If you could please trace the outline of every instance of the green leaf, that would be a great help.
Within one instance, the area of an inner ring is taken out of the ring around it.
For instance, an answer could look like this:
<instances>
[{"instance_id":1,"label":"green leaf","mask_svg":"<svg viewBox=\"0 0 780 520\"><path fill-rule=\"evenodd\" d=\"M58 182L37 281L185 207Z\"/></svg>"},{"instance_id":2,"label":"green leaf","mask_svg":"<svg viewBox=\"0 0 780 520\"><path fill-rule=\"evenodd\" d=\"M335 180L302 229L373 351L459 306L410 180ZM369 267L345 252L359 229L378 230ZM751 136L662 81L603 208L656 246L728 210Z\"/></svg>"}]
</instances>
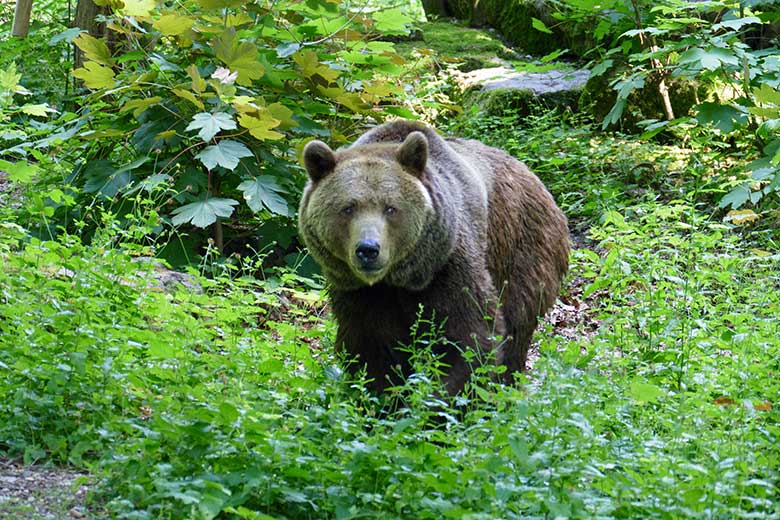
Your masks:
<instances>
[{"instance_id":1,"label":"green leaf","mask_svg":"<svg viewBox=\"0 0 780 520\"><path fill-rule=\"evenodd\" d=\"M214 51L218 59L222 61L229 70L233 72L238 72L238 77L236 81L239 85L247 86L251 85L252 81L262 77L264 73L264 66L259 62L257 48L253 43L246 41L239 43L236 38L234 29L229 29L224 32L215 42L213 46Z\"/></svg>"},{"instance_id":2,"label":"green leaf","mask_svg":"<svg viewBox=\"0 0 780 520\"><path fill-rule=\"evenodd\" d=\"M618 97L615 103L608 114L607 114L602 122L602 129L605 129L611 125L615 124L619 122L626 105L626 99Z\"/></svg>"},{"instance_id":3,"label":"green leaf","mask_svg":"<svg viewBox=\"0 0 780 520\"><path fill-rule=\"evenodd\" d=\"M723 21L712 26L712 31L718 31L724 28L731 30L736 31L740 29L746 25L757 24L762 24L761 20L757 17L752 16L750 17L746 17Z\"/></svg>"},{"instance_id":4,"label":"green leaf","mask_svg":"<svg viewBox=\"0 0 780 520\"><path fill-rule=\"evenodd\" d=\"M296 53L292 58L302 69L304 77L311 78L317 75L323 78L329 83L333 82L339 77L340 72L331 68L326 64L320 64L319 57L314 51L307 50Z\"/></svg>"},{"instance_id":5,"label":"green leaf","mask_svg":"<svg viewBox=\"0 0 780 520\"><path fill-rule=\"evenodd\" d=\"M385 34L404 34L408 33L408 26L413 20L405 14L401 8L394 8L375 12L372 16L374 20L374 28L378 31Z\"/></svg>"},{"instance_id":6,"label":"green leaf","mask_svg":"<svg viewBox=\"0 0 780 520\"><path fill-rule=\"evenodd\" d=\"M116 170L109 161L103 160L89 162L84 169L84 175L86 179L83 189L85 193L97 193L107 198L113 198L120 190L128 185L132 182L133 178L127 166Z\"/></svg>"},{"instance_id":7,"label":"green leaf","mask_svg":"<svg viewBox=\"0 0 780 520\"><path fill-rule=\"evenodd\" d=\"M294 112L290 109L278 102L268 105L266 108L273 118L279 120L280 122L279 128L285 130L290 128L299 126L297 121L293 118Z\"/></svg>"},{"instance_id":8,"label":"green leaf","mask_svg":"<svg viewBox=\"0 0 780 520\"><path fill-rule=\"evenodd\" d=\"M89 60L108 67L114 65L114 60L111 56L111 53L105 42L92 36L85 32L83 32L73 39L73 43L84 53L85 57Z\"/></svg>"},{"instance_id":9,"label":"green leaf","mask_svg":"<svg viewBox=\"0 0 780 520\"><path fill-rule=\"evenodd\" d=\"M241 158L252 156L252 152L243 144L239 142L231 140L223 140L215 145L208 146L196 156L210 171L217 166L221 166L231 171L236 168Z\"/></svg>"},{"instance_id":10,"label":"green leaf","mask_svg":"<svg viewBox=\"0 0 780 520\"><path fill-rule=\"evenodd\" d=\"M739 60L733 52L727 49L716 47L705 49L694 47L681 54L679 58L679 64L684 65L690 65L699 66L693 68L701 68L712 71L719 69L723 65L731 65L735 66L739 64Z\"/></svg>"},{"instance_id":11,"label":"green leaf","mask_svg":"<svg viewBox=\"0 0 780 520\"><path fill-rule=\"evenodd\" d=\"M279 194L287 192L277 184L275 178L270 176L261 176L251 180L247 180L238 185L238 189L242 191L247 204L254 213L259 212L264 207L273 213L281 215L289 216L289 209L286 200Z\"/></svg>"},{"instance_id":12,"label":"green leaf","mask_svg":"<svg viewBox=\"0 0 780 520\"><path fill-rule=\"evenodd\" d=\"M120 113L125 112L129 110L133 110L133 116L137 118L149 107L158 103L163 99L159 96L153 96L153 97L137 99L132 99L126 102L120 109Z\"/></svg>"},{"instance_id":13,"label":"green leaf","mask_svg":"<svg viewBox=\"0 0 780 520\"><path fill-rule=\"evenodd\" d=\"M177 96L188 101L200 109L200 110L204 110L204 105L192 92L182 89L174 88L170 91Z\"/></svg>"},{"instance_id":14,"label":"green leaf","mask_svg":"<svg viewBox=\"0 0 780 520\"><path fill-rule=\"evenodd\" d=\"M115 86L114 73L112 69L101 65L93 61L89 61L84 64L84 67L74 70L72 74L76 77L83 80L85 85L89 88L94 89L112 88Z\"/></svg>"},{"instance_id":15,"label":"green leaf","mask_svg":"<svg viewBox=\"0 0 780 520\"><path fill-rule=\"evenodd\" d=\"M53 46L56 45L62 41L66 41L71 44L75 38L84 30L78 27L73 27L65 30L51 37L48 43L49 46Z\"/></svg>"},{"instance_id":16,"label":"green leaf","mask_svg":"<svg viewBox=\"0 0 780 520\"><path fill-rule=\"evenodd\" d=\"M737 126L744 126L748 121L748 116L740 110L730 105L722 105L717 103L705 102L696 106L697 112L696 118L699 123L704 125L711 124L716 128L723 132L728 133L734 131Z\"/></svg>"},{"instance_id":17,"label":"green leaf","mask_svg":"<svg viewBox=\"0 0 780 520\"><path fill-rule=\"evenodd\" d=\"M230 130L238 128L236 123L229 114L222 112L212 113L202 112L194 115L192 121L186 129L186 131L199 130L198 135L203 141L208 142L218 133L222 130Z\"/></svg>"},{"instance_id":18,"label":"green leaf","mask_svg":"<svg viewBox=\"0 0 780 520\"><path fill-rule=\"evenodd\" d=\"M636 380L629 385L629 395L636 401L643 403L652 403L656 402L667 394L662 389L652 384L645 382Z\"/></svg>"},{"instance_id":19,"label":"green leaf","mask_svg":"<svg viewBox=\"0 0 780 520\"><path fill-rule=\"evenodd\" d=\"M780 90L777 89L766 83L762 83L760 87L752 89L752 93L757 103L766 104L770 104L780 106Z\"/></svg>"},{"instance_id":20,"label":"green leaf","mask_svg":"<svg viewBox=\"0 0 780 520\"><path fill-rule=\"evenodd\" d=\"M553 32L540 20L536 18L532 17L532 27L538 31L548 34L553 34Z\"/></svg>"},{"instance_id":21,"label":"green leaf","mask_svg":"<svg viewBox=\"0 0 780 520\"><path fill-rule=\"evenodd\" d=\"M238 204L237 200L224 198L211 198L198 201L179 207L172 212L172 223L177 226L186 223L191 223L197 227L204 228L216 222L218 217L228 217L233 213L234 207Z\"/></svg>"},{"instance_id":22,"label":"green leaf","mask_svg":"<svg viewBox=\"0 0 780 520\"><path fill-rule=\"evenodd\" d=\"M246 508L240 505L237 509L232 507L228 507L224 509L225 512L237 515L240 518L250 520L276 520L277 518L263 513L254 511Z\"/></svg>"},{"instance_id":23,"label":"green leaf","mask_svg":"<svg viewBox=\"0 0 780 520\"><path fill-rule=\"evenodd\" d=\"M590 78L599 76L605 72L613 65L614 61L611 59L606 59L591 69L590 74Z\"/></svg>"},{"instance_id":24,"label":"green leaf","mask_svg":"<svg viewBox=\"0 0 780 520\"><path fill-rule=\"evenodd\" d=\"M722 208L729 206L734 209L737 209L750 199L751 192L750 185L746 183L747 184L742 184L736 187L719 201L719 207Z\"/></svg>"},{"instance_id":25,"label":"green leaf","mask_svg":"<svg viewBox=\"0 0 780 520\"><path fill-rule=\"evenodd\" d=\"M21 183L26 183L32 180L32 179L38 170L38 166L35 164L31 164L25 161L18 161L13 163L4 160L0 160L0 169L8 173L8 177L11 181Z\"/></svg>"},{"instance_id":26,"label":"green leaf","mask_svg":"<svg viewBox=\"0 0 780 520\"><path fill-rule=\"evenodd\" d=\"M301 48L301 44L297 42L289 42L280 45L276 47L277 56L280 58L285 58L290 56L297 52Z\"/></svg>"},{"instance_id":27,"label":"green leaf","mask_svg":"<svg viewBox=\"0 0 780 520\"><path fill-rule=\"evenodd\" d=\"M197 0L197 4L206 10L221 10L227 8L233 8L238 7L246 4L245 0Z\"/></svg>"}]
</instances>

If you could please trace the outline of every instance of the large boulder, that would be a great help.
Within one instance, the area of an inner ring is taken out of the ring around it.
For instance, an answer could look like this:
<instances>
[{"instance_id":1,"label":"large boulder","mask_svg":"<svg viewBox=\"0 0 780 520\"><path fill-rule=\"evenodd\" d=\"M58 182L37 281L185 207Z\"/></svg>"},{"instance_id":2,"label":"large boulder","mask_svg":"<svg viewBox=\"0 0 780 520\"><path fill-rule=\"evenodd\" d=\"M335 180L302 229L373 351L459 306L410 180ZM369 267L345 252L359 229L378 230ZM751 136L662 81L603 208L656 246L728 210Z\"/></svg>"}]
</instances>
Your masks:
<instances>
[{"instance_id":1,"label":"large boulder","mask_svg":"<svg viewBox=\"0 0 780 520\"><path fill-rule=\"evenodd\" d=\"M456 80L464 93L461 103L467 110L476 106L480 113L497 116L503 115L506 110L510 110L514 113L528 114L534 106L539 106L577 110L583 87L588 79L589 71L578 69L571 70L557 69L535 72L516 70L507 66L497 67L477 70L455 76Z\"/></svg>"}]
</instances>

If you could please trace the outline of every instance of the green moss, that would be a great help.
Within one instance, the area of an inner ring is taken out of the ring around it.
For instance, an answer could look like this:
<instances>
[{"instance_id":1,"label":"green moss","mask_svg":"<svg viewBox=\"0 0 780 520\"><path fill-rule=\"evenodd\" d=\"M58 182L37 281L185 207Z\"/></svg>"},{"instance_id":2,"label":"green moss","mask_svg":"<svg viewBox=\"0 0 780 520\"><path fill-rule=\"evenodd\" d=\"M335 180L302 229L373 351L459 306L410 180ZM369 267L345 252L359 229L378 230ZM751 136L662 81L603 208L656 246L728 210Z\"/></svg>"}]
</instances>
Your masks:
<instances>
[{"instance_id":1,"label":"green moss","mask_svg":"<svg viewBox=\"0 0 780 520\"><path fill-rule=\"evenodd\" d=\"M428 14L450 15L472 26L486 26L494 27L504 39L524 52L535 55L545 55L561 48L567 48L576 54L580 54L593 46L589 42L589 29L581 24L562 24L553 16L554 12L565 8L561 3L535 0L482 0L478 1L454 0L445 4L434 2L426 8ZM534 28L532 22L534 18L541 20L550 29L551 33L542 32ZM446 12L440 12L443 7Z\"/></svg>"},{"instance_id":2,"label":"green moss","mask_svg":"<svg viewBox=\"0 0 780 520\"><path fill-rule=\"evenodd\" d=\"M454 60L458 63L457 68L466 71L495 66L498 59L516 59L517 55L514 51L505 45L490 31L472 28L446 20L432 21L418 25L423 34L423 41L412 41L399 43L395 45L397 52L408 59L415 59L414 50L422 47L431 49L435 51L437 59L447 61Z\"/></svg>"}]
</instances>

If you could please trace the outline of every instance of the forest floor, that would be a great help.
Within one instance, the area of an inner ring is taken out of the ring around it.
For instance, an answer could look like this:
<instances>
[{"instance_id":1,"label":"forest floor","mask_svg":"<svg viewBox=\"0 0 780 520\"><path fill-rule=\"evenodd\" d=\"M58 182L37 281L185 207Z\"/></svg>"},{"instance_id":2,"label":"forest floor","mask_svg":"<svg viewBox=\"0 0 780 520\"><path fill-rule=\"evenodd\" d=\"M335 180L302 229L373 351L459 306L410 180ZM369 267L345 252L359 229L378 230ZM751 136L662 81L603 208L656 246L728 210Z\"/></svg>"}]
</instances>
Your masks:
<instances>
[{"instance_id":1,"label":"forest floor","mask_svg":"<svg viewBox=\"0 0 780 520\"><path fill-rule=\"evenodd\" d=\"M85 499L89 489L88 477L83 473L60 467L26 466L11 460L0 458L0 518L19 520L33 520L94 518L85 505Z\"/></svg>"}]
</instances>

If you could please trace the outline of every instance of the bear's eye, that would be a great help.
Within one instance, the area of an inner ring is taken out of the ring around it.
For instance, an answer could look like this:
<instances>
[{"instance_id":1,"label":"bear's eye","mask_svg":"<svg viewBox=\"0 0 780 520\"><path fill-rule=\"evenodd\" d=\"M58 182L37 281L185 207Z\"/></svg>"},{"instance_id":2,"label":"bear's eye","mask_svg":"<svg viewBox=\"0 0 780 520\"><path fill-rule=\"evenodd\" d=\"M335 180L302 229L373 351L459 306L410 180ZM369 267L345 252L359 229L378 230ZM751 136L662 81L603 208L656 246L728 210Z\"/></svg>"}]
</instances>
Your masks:
<instances>
[{"instance_id":1,"label":"bear's eye","mask_svg":"<svg viewBox=\"0 0 780 520\"><path fill-rule=\"evenodd\" d=\"M386 216L392 216L396 214L398 210L395 207L391 206L387 206L384 211Z\"/></svg>"},{"instance_id":2,"label":"bear's eye","mask_svg":"<svg viewBox=\"0 0 780 520\"><path fill-rule=\"evenodd\" d=\"M355 204L350 204L341 209L341 214L348 216L353 214L355 209Z\"/></svg>"}]
</instances>

